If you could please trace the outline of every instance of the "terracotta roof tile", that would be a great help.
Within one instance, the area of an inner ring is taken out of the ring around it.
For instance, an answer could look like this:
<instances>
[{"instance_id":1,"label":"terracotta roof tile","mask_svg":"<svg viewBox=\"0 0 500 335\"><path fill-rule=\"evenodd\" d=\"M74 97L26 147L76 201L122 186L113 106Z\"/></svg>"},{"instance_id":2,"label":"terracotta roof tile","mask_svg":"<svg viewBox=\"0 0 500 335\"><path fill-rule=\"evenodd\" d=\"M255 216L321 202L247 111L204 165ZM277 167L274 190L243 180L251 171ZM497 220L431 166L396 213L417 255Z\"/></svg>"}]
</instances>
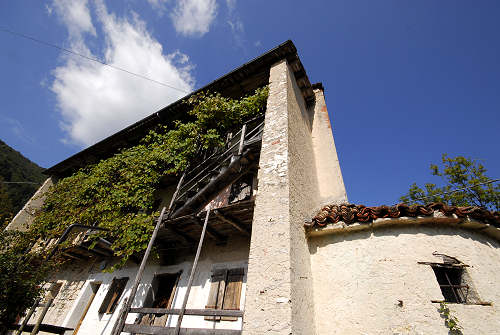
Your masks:
<instances>
[{"instance_id":1,"label":"terracotta roof tile","mask_svg":"<svg viewBox=\"0 0 500 335\"><path fill-rule=\"evenodd\" d=\"M409 206L405 204L400 204L393 206L389 206L367 207L363 205L348 204L332 205L328 205L323 207L312 220L312 222L304 224L308 227L321 227L342 221L346 224L351 224L355 222L367 223L379 218L417 217L418 216L431 216L436 210L447 216L455 215L460 218L469 217L476 220L491 224L500 228L500 212L492 212L480 207L469 206L465 207L449 206L442 203L432 203L425 205L415 205Z\"/></svg>"}]
</instances>

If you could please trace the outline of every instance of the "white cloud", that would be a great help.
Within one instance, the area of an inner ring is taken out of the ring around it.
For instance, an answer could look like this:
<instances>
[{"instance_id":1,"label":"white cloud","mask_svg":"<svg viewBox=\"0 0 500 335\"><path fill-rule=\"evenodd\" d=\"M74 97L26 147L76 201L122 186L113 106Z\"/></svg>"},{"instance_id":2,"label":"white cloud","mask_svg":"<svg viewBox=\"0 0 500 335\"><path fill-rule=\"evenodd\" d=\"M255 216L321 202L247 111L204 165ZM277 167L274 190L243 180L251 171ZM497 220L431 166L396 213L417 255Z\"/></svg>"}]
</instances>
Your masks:
<instances>
[{"instance_id":1,"label":"white cloud","mask_svg":"<svg viewBox=\"0 0 500 335\"><path fill-rule=\"evenodd\" d=\"M226 0L226 4L230 13L232 13L236 6L236 0Z\"/></svg>"},{"instance_id":2,"label":"white cloud","mask_svg":"<svg viewBox=\"0 0 500 335\"><path fill-rule=\"evenodd\" d=\"M151 6L154 10L156 10L159 16L162 16L166 10L166 8L165 3L169 0L147 0L147 1Z\"/></svg>"},{"instance_id":3,"label":"white cloud","mask_svg":"<svg viewBox=\"0 0 500 335\"><path fill-rule=\"evenodd\" d=\"M112 68L77 57L64 54L64 64L54 69L53 74L55 78L51 87L56 96L59 111L62 117L61 125L68 135L65 141L85 146L92 144L169 104L184 95L185 93L138 78ZM134 13L129 17L120 17L108 12L103 0L95 0L94 5L96 21L103 35L104 47L96 52L104 55L104 62L173 86L187 92L193 90L194 80L191 74L192 68L188 56L177 50L170 54L164 54L162 45L150 35L144 22ZM95 58L85 43L85 38L96 34L96 29L92 23L87 1L71 2L86 19L81 18L80 23L73 25L71 19L74 14L69 8L68 2L56 0L53 7L55 12L68 29L70 44L77 43Z\"/></svg>"},{"instance_id":4,"label":"white cloud","mask_svg":"<svg viewBox=\"0 0 500 335\"><path fill-rule=\"evenodd\" d=\"M54 0L50 13L55 10L58 15L58 17L66 27L68 29L69 39L72 48L77 48L79 52L84 51L88 53L87 49L83 43L83 35L87 33L96 36L96 31L92 21L88 6L88 0L76 0L72 1L68 0Z\"/></svg>"},{"instance_id":5,"label":"white cloud","mask_svg":"<svg viewBox=\"0 0 500 335\"><path fill-rule=\"evenodd\" d=\"M0 129L6 133L10 131L18 138L24 141L32 144L35 143L35 139L31 136L29 131L24 128L21 122L16 119L9 117L0 115Z\"/></svg>"},{"instance_id":6,"label":"white cloud","mask_svg":"<svg viewBox=\"0 0 500 335\"><path fill-rule=\"evenodd\" d=\"M53 10L52 7L47 4L45 4L46 11L49 16L51 15Z\"/></svg>"},{"instance_id":7,"label":"white cloud","mask_svg":"<svg viewBox=\"0 0 500 335\"><path fill-rule=\"evenodd\" d=\"M228 18L227 22L231 30L232 35L236 46L244 50L246 50L245 46L246 42L244 38L244 31L245 31L243 22L238 14L236 10L236 0L226 0L226 4L228 8Z\"/></svg>"},{"instance_id":8,"label":"white cloud","mask_svg":"<svg viewBox=\"0 0 500 335\"><path fill-rule=\"evenodd\" d=\"M191 36L202 36L208 32L212 23L217 15L217 5L215 0L177 0L177 3L171 15L176 31L182 35Z\"/></svg>"}]
</instances>

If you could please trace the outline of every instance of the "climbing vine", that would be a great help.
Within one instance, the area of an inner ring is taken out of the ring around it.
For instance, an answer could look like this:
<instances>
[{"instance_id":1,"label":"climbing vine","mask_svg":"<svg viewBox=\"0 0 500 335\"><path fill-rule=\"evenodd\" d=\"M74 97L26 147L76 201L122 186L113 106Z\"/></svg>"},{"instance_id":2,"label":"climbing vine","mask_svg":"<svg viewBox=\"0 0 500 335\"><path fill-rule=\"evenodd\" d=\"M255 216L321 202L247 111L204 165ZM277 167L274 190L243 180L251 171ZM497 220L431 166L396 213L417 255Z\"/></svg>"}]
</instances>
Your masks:
<instances>
[{"instance_id":1,"label":"climbing vine","mask_svg":"<svg viewBox=\"0 0 500 335\"><path fill-rule=\"evenodd\" d=\"M459 324L459 322L456 316L452 315L447 303L443 302L440 302L440 306L439 311L443 318L445 319L445 323L451 334L458 334L456 335L462 334L462 328Z\"/></svg>"},{"instance_id":2,"label":"climbing vine","mask_svg":"<svg viewBox=\"0 0 500 335\"><path fill-rule=\"evenodd\" d=\"M238 100L225 97L219 94L201 93L187 99L190 109L185 121L177 121L169 128L161 125L142 139L138 145L123 149L114 155L95 164L84 167L53 185L45 195L44 204L27 232L0 232L0 287L7 288L0 295L0 333L32 304L36 298L42 294L41 285L49 272L53 272L62 261L56 257L49 262L43 260L52 249L39 242L59 237L68 226L75 223L103 227L109 231L92 234L91 238L103 237L112 242L111 248L120 261L108 270L123 266L130 257L146 248L154 227L154 219L160 214L154 209L155 193L165 175L177 176L184 171L200 147L206 149L223 145L226 133L241 126L244 121L263 113L269 90L265 87L256 90L253 94Z\"/></svg>"},{"instance_id":3,"label":"climbing vine","mask_svg":"<svg viewBox=\"0 0 500 335\"><path fill-rule=\"evenodd\" d=\"M224 97L219 94L200 93L188 99L190 120L186 122L176 121L172 129L161 127L149 133L138 145L124 149L113 156L90 166L84 167L72 175L61 180L52 187L47 194L42 210L37 216L32 228L37 235L46 238L59 237L66 227L72 224L96 225L109 229L94 236L104 237L113 242L111 246L115 255L120 257L121 261L117 266L122 266L130 256L145 249L154 228L154 219L158 214L153 207L155 199L154 194L160 184L160 179L166 175L179 175L187 166L189 161L194 158L199 147L206 149L223 145L226 132L239 126L246 120L262 113L267 99L267 88L256 89L254 94L238 100Z\"/></svg>"}]
</instances>

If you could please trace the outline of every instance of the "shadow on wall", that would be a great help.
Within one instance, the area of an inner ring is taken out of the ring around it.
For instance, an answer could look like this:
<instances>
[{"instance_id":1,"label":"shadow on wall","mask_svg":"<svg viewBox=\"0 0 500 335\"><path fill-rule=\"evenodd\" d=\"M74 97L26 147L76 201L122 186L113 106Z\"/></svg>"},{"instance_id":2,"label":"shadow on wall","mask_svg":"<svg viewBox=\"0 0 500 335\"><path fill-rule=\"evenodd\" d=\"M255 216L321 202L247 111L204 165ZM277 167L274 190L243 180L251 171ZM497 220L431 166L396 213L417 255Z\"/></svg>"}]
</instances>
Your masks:
<instances>
[{"instance_id":1,"label":"shadow on wall","mask_svg":"<svg viewBox=\"0 0 500 335\"><path fill-rule=\"evenodd\" d=\"M397 225L375 228L369 228L365 230L361 230L321 236L308 238L309 250L310 254L316 254L319 249L328 245L335 243L369 239L373 237L392 237L396 238L401 235L406 234L410 235L443 236L458 236L466 240L473 240L483 244L491 248L500 249L500 242L473 230L461 229L463 228L442 225L438 226L434 224L420 224L418 225Z\"/></svg>"}]
</instances>

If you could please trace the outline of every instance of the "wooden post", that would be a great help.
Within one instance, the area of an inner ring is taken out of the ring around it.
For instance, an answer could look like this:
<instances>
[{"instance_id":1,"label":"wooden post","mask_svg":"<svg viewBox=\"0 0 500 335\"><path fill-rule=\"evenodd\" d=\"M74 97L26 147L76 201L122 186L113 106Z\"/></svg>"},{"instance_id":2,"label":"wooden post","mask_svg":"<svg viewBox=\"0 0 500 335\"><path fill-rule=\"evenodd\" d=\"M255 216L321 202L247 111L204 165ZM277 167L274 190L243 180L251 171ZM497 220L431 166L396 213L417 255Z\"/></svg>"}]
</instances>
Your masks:
<instances>
[{"instance_id":1,"label":"wooden post","mask_svg":"<svg viewBox=\"0 0 500 335\"><path fill-rule=\"evenodd\" d=\"M131 291L129 298L121 309L118 320L116 322L111 334L115 335L119 335L122 331L128 312L131 307L143 274L145 269L145 266L154 243L166 209L167 208L163 207L152 235L138 271L133 285Z\"/></svg>"},{"instance_id":2,"label":"wooden post","mask_svg":"<svg viewBox=\"0 0 500 335\"><path fill-rule=\"evenodd\" d=\"M246 124L244 124L241 131L241 134L239 146L238 155L241 155L243 151L245 134L246 132Z\"/></svg>"},{"instance_id":3,"label":"wooden post","mask_svg":"<svg viewBox=\"0 0 500 335\"><path fill-rule=\"evenodd\" d=\"M30 335L34 335L38 334L39 329L42 322L45 316L53 301L53 299L49 299L46 304L34 327Z\"/></svg>"},{"instance_id":4,"label":"wooden post","mask_svg":"<svg viewBox=\"0 0 500 335\"><path fill-rule=\"evenodd\" d=\"M39 304L41 300L39 297L32 306L24 319L20 327L16 333L16 335L20 335L22 332L24 328L33 314L36 308Z\"/></svg>"},{"instance_id":5,"label":"wooden post","mask_svg":"<svg viewBox=\"0 0 500 335\"><path fill-rule=\"evenodd\" d=\"M198 261L201 251L208 222L210 211L210 204L207 210L206 215L198 246L196 254L188 282L186 292L184 297L183 304L178 317L177 323L174 334L179 335L180 333L180 329L183 317L185 313L187 303L189 296L190 291L194 277L194 274L196 270Z\"/></svg>"},{"instance_id":6,"label":"wooden post","mask_svg":"<svg viewBox=\"0 0 500 335\"><path fill-rule=\"evenodd\" d=\"M135 296L143 274L145 269L146 264L153 246L164 216L166 209L167 208L163 207L152 235L145 253L142 260L133 285L128 299L124 304L121 310L118 318L112 330L111 335L119 335L122 331L125 324L126 318L133 302ZM186 172L184 172L178 183L176 190L173 195L168 209L169 215L174 202L181 185L186 174Z\"/></svg>"},{"instance_id":7,"label":"wooden post","mask_svg":"<svg viewBox=\"0 0 500 335\"><path fill-rule=\"evenodd\" d=\"M50 308L55 297L51 293L57 283L52 283L49 288L48 293L49 291L49 298L44 306L43 310L38 319L30 335L34 335L38 334L39 329L42 322L49 308Z\"/></svg>"}]
</instances>

